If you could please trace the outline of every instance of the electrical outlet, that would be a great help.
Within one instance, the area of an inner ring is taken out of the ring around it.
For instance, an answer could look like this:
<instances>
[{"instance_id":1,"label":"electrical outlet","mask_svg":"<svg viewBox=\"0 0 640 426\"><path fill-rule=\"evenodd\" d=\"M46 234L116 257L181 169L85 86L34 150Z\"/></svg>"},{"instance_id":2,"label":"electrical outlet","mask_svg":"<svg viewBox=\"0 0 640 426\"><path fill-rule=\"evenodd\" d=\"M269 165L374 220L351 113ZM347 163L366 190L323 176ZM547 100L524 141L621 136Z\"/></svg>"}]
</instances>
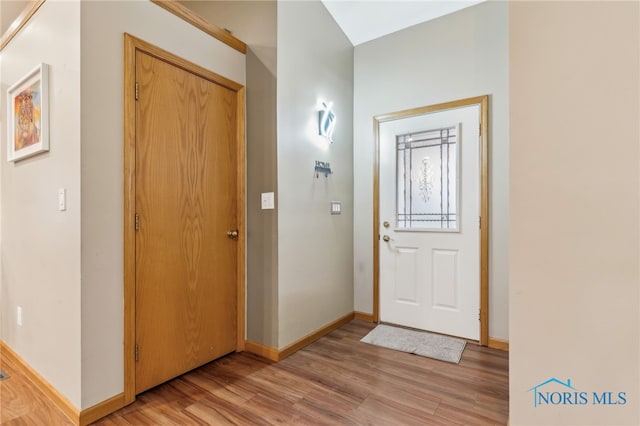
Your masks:
<instances>
[{"instance_id":1,"label":"electrical outlet","mask_svg":"<svg viewBox=\"0 0 640 426\"><path fill-rule=\"evenodd\" d=\"M22 308L23 307L19 306L17 308L17 326L21 326L20 327L23 325L22 314Z\"/></svg>"}]
</instances>

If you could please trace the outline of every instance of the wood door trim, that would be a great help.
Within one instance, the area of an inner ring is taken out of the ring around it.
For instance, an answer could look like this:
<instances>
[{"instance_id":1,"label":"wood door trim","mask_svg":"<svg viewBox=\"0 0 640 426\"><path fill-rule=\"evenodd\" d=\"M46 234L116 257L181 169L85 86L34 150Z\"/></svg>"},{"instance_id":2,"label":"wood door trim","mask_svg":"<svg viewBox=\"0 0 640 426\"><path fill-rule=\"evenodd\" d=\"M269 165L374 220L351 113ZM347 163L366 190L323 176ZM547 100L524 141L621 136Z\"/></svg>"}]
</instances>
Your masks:
<instances>
[{"instance_id":1,"label":"wood door trim","mask_svg":"<svg viewBox=\"0 0 640 426\"><path fill-rule=\"evenodd\" d=\"M479 343L486 347L489 343L488 329L489 320L489 215L488 192L489 188L488 133L488 95L480 96L416 108L373 116L374 140L373 222L373 322L380 322L379 311L379 270L380 266L379 255L379 216L379 174L380 160L379 125L384 122L421 115L426 113L475 105L480 105L480 181L481 190L480 203L480 219L481 223L480 236L480 338Z\"/></svg>"},{"instance_id":2,"label":"wood door trim","mask_svg":"<svg viewBox=\"0 0 640 426\"><path fill-rule=\"evenodd\" d=\"M248 51L245 43L232 35L225 30L209 22L182 4L174 0L151 0L151 2L166 10L204 32L229 46L230 47L244 54Z\"/></svg>"},{"instance_id":3,"label":"wood door trim","mask_svg":"<svg viewBox=\"0 0 640 426\"><path fill-rule=\"evenodd\" d=\"M125 33L124 40L125 44L124 53L124 148L124 215L123 219L124 233L124 368L124 383L125 403L132 403L135 399L135 361L134 357L135 337L135 203L136 196L135 191L135 153L136 149L135 132L136 128L135 111L135 83L136 79L135 70L136 43L134 38Z\"/></svg>"},{"instance_id":4,"label":"wood door trim","mask_svg":"<svg viewBox=\"0 0 640 426\"><path fill-rule=\"evenodd\" d=\"M481 109L480 126L481 149L480 154L481 166L481 185L480 218L481 225L480 234L480 262L481 272L480 277L481 281L480 302L480 344L487 346L489 343L489 225L489 153L488 136L489 132L488 117L488 100L489 96L486 95L479 98Z\"/></svg>"},{"instance_id":5,"label":"wood door trim","mask_svg":"<svg viewBox=\"0 0 640 426\"><path fill-rule=\"evenodd\" d=\"M238 165L236 178L237 186L237 228L239 232L237 243L237 269L236 274L238 283L237 290L237 340L236 351L239 352L245 349L246 336L245 323L246 285L245 287L246 275L246 213L245 209L246 189L246 172L245 161L246 157L245 136L245 89L242 87L237 90L237 103L236 156Z\"/></svg>"},{"instance_id":6,"label":"wood door trim","mask_svg":"<svg viewBox=\"0 0 640 426\"><path fill-rule=\"evenodd\" d=\"M135 201L135 160L136 146L135 131L136 125L135 74L136 52L140 51L218 84L236 92L238 113L236 122L237 178L237 223L239 234L237 245L237 326L236 351L244 350L245 340L245 251L246 237L245 212L246 175L244 130L245 124L244 102L245 92L243 86L131 35L125 33L124 38L124 204L123 212L124 236L124 397L126 404L135 401L135 361L134 357L135 339Z\"/></svg>"},{"instance_id":7,"label":"wood door trim","mask_svg":"<svg viewBox=\"0 0 640 426\"><path fill-rule=\"evenodd\" d=\"M509 341L507 340L489 337L488 342L488 347L505 351L509 352Z\"/></svg>"},{"instance_id":8,"label":"wood door trim","mask_svg":"<svg viewBox=\"0 0 640 426\"><path fill-rule=\"evenodd\" d=\"M373 314L363 313L364 312L355 311L354 314L354 319L373 323L378 321L374 321L374 319Z\"/></svg>"}]
</instances>

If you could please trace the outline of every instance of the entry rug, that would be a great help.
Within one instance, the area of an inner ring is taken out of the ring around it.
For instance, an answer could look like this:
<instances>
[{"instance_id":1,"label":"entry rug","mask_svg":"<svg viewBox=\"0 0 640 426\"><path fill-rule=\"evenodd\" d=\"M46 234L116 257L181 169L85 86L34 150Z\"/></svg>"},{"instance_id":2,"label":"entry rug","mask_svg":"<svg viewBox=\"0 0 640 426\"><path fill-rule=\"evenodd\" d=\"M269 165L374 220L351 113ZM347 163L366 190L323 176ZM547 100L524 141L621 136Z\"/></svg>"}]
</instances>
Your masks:
<instances>
[{"instance_id":1,"label":"entry rug","mask_svg":"<svg viewBox=\"0 0 640 426\"><path fill-rule=\"evenodd\" d=\"M466 344L465 340L422 331L417 331L385 325L379 325L360 340L361 342L396 350L453 363L459 363Z\"/></svg>"}]
</instances>

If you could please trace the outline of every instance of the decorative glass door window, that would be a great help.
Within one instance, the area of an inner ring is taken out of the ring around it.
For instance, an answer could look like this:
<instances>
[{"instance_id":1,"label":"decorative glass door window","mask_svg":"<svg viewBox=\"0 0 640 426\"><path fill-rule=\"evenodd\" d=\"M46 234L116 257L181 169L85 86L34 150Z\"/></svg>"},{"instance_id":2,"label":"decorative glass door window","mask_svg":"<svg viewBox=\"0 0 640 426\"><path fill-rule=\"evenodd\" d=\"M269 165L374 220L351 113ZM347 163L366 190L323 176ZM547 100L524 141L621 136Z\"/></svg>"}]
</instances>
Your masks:
<instances>
[{"instance_id":1,"label":"decorative glass door window","mask_svg":"<svg viewBox=\"0 0 640 426\"><path fill-rule=\"evenodd\" d=\"M401 229L434 230L458 231L458 187L459 175L458 158L459 154L458 133L457 125L396 136L397 162L397 227Z\"/></svg>"}]
</instances>

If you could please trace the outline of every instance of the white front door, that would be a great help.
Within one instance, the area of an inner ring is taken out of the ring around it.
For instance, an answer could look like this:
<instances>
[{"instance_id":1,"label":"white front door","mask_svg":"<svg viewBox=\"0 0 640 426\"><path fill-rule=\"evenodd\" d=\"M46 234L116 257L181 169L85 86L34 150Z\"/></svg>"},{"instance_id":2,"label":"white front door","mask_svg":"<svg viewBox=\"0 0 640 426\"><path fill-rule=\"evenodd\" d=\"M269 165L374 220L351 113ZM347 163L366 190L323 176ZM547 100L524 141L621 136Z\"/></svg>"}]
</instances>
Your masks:
<instances>
[{"instance_id":1,"label":"white front door","mask_svg":"<svg viewBox=\"0 0 640 426\"><path fill-rule=\"evenodd\" d=\"M379 217L380 221L379 264L380 321L477 340L480 334L479 310L480 304L480 147L479 127L480 123L480 105L476 104L379 122Z\"/></svg>"}]
</instances>

